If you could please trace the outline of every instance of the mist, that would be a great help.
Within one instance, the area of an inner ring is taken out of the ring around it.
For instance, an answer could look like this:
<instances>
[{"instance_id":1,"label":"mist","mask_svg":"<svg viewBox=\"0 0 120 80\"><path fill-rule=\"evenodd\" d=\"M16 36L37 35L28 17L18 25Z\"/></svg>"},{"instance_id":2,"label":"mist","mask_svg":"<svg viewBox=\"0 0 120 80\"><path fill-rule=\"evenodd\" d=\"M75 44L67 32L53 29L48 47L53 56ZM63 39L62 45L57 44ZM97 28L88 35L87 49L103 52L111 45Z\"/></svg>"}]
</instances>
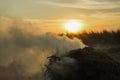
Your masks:
<instances>
[{"instance_id":1,"label":"mist","mask_svg":"<svg viewBox=\"0 0 120 80\"><path fill-rule=\"evenodd\" d=\"M12 26L8 27L7 25L6 29L1 29L0 36L0 69L1 67L0 77L4 79L4 78L7 79L11 80L16 79L15 76L18 79L24 77L31 77L37 74L38 72L41 77L42 80L45 80L43 79L42 79L44 71L46 70L46 67L44 67L48 64L48 60L47 57L54 55L61 57L62 56L68 55L67 53L71 50L76 49L83 48L86 46L81 40L76 38L72 39L68 38L69 37L62 35L64 36L59 36L55 34L51 33L38 34L34 34L34 33L32 30L33 27L31 27L29 31L28 27L27 30L24 25L22 29L19 24L12 24ZM9 73L10 75L6 74Z\"/></svg>"}]
</instances>

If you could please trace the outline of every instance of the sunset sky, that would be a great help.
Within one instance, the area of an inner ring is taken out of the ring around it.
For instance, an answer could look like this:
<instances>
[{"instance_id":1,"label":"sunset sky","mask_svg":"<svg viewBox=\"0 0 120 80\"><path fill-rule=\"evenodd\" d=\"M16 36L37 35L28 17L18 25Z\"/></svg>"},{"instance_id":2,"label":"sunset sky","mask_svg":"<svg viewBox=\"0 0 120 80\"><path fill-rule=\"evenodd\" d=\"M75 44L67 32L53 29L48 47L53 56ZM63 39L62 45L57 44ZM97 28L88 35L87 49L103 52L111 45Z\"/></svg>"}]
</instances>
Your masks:
<instances>
[{"instance_id":1,"label":"sunset sky","mask_svg":"<svg viewBox=\"0 0 120 80\"><path fill-rule=\"evenodd\" d=\"M7 24L12 22L13 24L13 19L20 19L20 22L22 19L22 23L25 22L29 22L31 26L28 27L35 27L39 28L39 31L42 32L65 32L64 28L63 30L64 24L67 20L74 19L79 20L83 25L84 23L83 30L89 31L93 30L94 31L101 31L105 29L108 30L115 30L120 29L120 0L0 0L0 28L4 27ZM7 26L9 26L8 24Z\"/></svg>"}]
</instances>

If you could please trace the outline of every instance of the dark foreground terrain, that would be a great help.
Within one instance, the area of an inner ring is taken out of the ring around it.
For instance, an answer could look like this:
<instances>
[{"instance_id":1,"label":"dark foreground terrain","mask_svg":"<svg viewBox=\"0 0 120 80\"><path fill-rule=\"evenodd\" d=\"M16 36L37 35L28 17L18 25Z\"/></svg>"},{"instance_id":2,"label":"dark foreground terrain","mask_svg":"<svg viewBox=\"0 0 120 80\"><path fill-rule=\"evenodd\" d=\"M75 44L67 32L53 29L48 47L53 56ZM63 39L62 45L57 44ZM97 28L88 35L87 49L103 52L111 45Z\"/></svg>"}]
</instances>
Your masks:
<instances>
[{"instance_id":1,"label":"dark foreground terrain","mask_svg":"<svg viewBox=\"0 0 120 80\"><path fill-rule=\"evenodd\" d=\"M119 61L116 60L110 55L104 51L101 50L101 51L93 49L94 48L85 47L87 48L81 49L73 50L69 52L69 54L63 57L52 56L48 58L50 62L47 67L47 72L52 79L53 80L120 80L120 65Z\"/></svg>"},{"instance_id":2,"label":"dark foreground terrain","mask_svg":"<svg viewBox=\"0 0 120 80\"><path fill-rule=\"evenodd\" d=\"M120 53L119 49L115 48L105 49L98 48L94 49L89 47L88 47L81 49L73 50L67 53L67 55L61 56L60 57L55 55L53 55L47 58L49 62L45 67L46 70L45 71L44 70L42 74L39 72L31 76L22 76L21 72L22 73L25 73L20 69L25 68L20 65L16 63L12 63L10 66L4 67L0 67L0 80L120 80Z\"/></svg>"}]
</instances>

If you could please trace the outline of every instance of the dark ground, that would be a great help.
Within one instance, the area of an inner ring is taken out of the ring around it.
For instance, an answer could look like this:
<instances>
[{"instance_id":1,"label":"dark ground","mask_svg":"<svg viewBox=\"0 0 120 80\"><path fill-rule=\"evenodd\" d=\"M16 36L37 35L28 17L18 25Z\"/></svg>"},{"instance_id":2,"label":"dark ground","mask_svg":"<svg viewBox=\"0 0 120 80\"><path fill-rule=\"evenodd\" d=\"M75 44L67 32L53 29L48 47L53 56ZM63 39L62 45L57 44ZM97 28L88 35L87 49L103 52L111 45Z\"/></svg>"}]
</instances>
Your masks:
<instances>
[{"instance_id":1,"label":"dark ground","mask_svg":"<svg viewBox=\"0 0 120 80\"><path fill-rule=\"evenodd\" d=\"M70 64L68 64L62 61L63 58L56 59L59 57L52 56L51 59L56 61L50 61L50 63L47 68L51 78L53 79L51 80L120 80L120 65L119 61L120 57L118 59L116 58L119 53L120 56L120 54L119 50L115 49L107 49L107 51L102 49L97 48L95 49L89 47L85 47L87 48L81 49L73 50L68 53L70 54L64 57L66 57L74 60L74 63ZM56 67L53 65L57 65L57 67ZM111 54L108 53L111 52Z\"/></svg>"}]
</instances>

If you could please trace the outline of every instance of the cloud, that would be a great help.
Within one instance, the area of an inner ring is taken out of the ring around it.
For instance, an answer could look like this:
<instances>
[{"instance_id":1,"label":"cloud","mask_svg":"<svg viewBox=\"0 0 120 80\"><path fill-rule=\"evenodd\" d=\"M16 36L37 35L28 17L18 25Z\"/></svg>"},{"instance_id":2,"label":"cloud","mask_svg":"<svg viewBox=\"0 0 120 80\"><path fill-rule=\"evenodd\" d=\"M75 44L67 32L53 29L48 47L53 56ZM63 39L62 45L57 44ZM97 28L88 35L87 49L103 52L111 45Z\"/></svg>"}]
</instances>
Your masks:
<instances>
[{"instance_id":1,"label":"cloud","mask_svg":"<svg viewBox=\"0 0 120 80\"><path fill-rule=\"evenodd\" d=\"M97 10L102 9L109 9L116 8L120 8L120 2L115 3L111 2L104 2L106 1L99 2L95 0L77 0L77 1L70 3L59 2L53 1L44 1L43 3L50 5L61 7L72 8L86 9L99 9Z\"/></svg>"},{"instance_id":2,"label":"cloud","mask_svg":"<svg viewBox=\"0 0 120 80\"><path fill-rule=\"evenodd\" d=\"M15 23L13 19L13 21L10 25L11 27L8 26L6 29L1 29L0 38L0 80L1 78L4 79L9 78L9 80L14 80L11 76L18 78L15 80L19 78L18 76L22 77L20 78L25 77L32 76L38 73L39 73L40 77L45 70L45 64L46 66L48 61L47 57L52 55L55 54L58 56L68 55L66 53L71 50L80 48L84 48L85 46L82 42L82 41L76 38L72 39L69 39L69 38L65 36L61 36L61 37L57 35L51 33L41 34L33 34L35 33L30 30L33 30L34 32L34 27L31 27L30 24L25 24L24 21L20 20L15 21ZM9 22L9 18L7 18L3 17L2 20L5 20ZM25 28L27 26L29 26L29 28ZM21 26L24 27L24 28L20 28ZM10 76L6 74L9 73L10 75ZM40 79L43 80L45 79Z\"/></svg>"}]
</instances>

